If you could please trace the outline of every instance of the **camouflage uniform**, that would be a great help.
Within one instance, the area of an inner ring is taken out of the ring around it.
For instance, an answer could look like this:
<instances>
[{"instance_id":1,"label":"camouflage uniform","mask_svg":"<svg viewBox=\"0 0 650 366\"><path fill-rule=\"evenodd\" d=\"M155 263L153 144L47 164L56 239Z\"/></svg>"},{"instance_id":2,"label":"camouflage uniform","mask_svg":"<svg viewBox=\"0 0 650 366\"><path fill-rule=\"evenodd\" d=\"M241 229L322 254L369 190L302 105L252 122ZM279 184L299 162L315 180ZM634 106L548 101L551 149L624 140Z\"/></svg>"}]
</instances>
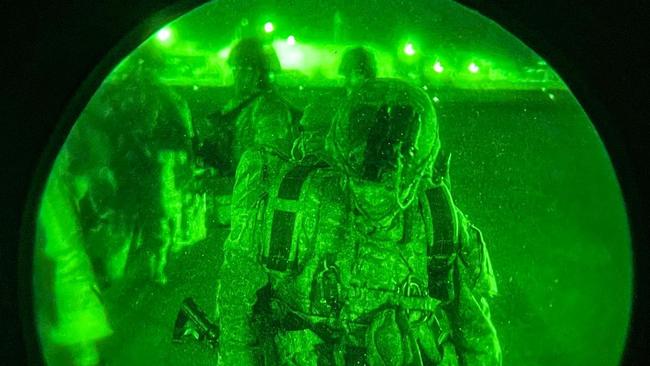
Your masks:
<instances>
[{"instance_id":1,"label":"camouflage uniform","mask_svg":"<svg viewBox=\"0 0 650 366\"><path fill-rule=\"evenodd\" d=\"M305 107L299 126L301 134L299 138L293 146L292 157L305 163L323 160L326 154L324 150L325 144L325 138L340 106L349 94L366 83L376 79L377 69L375 57L371 51L363 47L353 47L345 51L338 72L344 79L344 89L329 95L322 95L316 100Z\"/></svg>"},{"instance_id":2,"label":"camouflage uniform","mask_svg":"<svg viewBox=\"0 0 650 366\"><path fill-rule=\"evenodd\" d=\"M297 135L297 122L300 112L279 95L271 83L271 72L279 62L273 51L256 38L246 38L239 41L232 50L228 62L234 74L234 98L221 110L206 117L198 127L197 142L199 154L213 179L207 180L205 186L211 190L207 192L213 201L210 205L214 211L212 216L217 223L230 225L230 212L232 204L229 197L233 187L233 177L244 152L250 149L259 149L270 151L285 159L289 159L293 142Z\"/></svg>"},{"instance_id":3,"label":"camouflage uniform","mask_svg":"<svg viewBox=\"0 0 650 366\"><path fill-rule=\"evenodd\" d=\"M122 64L98 92L81 115L65 146L71 157L70 172L76 180L88 180L86 192L80 195L80 217L86 243L96 272L106 286L130 273L139 276L143 266L147 265L152 279L162 283L166 282L165 269L169 252L198 240L202 234L201 197L193 191L192 136L191 114L187 103L169 87L161 83L155 74L159 67L149 55L142 60L137 53ZM95 196L102 196L102 201L95 200Z\"/></svg>"},{"instance_id":4,"label":"camouflage uniform","mask_svg":"<svg viewBox=\"0 0 650 366\"><path fill-rule=\"evenodd\" d=\"M69 156L66 150L62 150L45 187L40 204L34 254L34 301L36 322L45 359L50 363L56 363L64 349L70 358L66 363L77 366L86 366L100 364L100 355L96 344L113 334L101 297L97 279L92 266L92 259L85 244L70 176L67 173Z\"/></svg>"},{"instance_id":5,"label":"camouflage uniform","mask_svg":"<svg viewBox=\"0 0 650 366\"><path fill-rule=\"evenodd\" d=\"M432 179L433 164L439 149L435 115L429 99L420 91L398 80L381 80L364 87L351 96L336 119L327 139L331 167L296 165L259 151L245 153L238 171L234 196L233 228L224 248L224 261L219 274L217 309L221 332L219 359L221 365L501 365L500 349L486 300L497 293L490 262L481 234L454 205L444 178Z\"/></svg>"},{"instance_id":6,"label":"camouflage uniform","mask_svg":"<svg viewBox=\"0 0 650 366\"><path fill-rule=\"evenodd\" d=\"M285 159L289 158L293 140L296 136L296 131L293 123L295 111L275 92L271 90L260 94L245 108L241 112L235 122L235 131L233 145L233 161L238 162L245 151L251 148L259 148L271 150Z\"/></svg>"},{"instance_id":7,"label":"camouflage uniform","mask_svg":"<svg viewBox=\"0 0 650 366\"><path fill-rule=\"evenodd\" d=\"M249 149L259 148L272 150L285 158L289 157L293 141L297 135L294 123L300 113L278 94L271 82L271 72L279 62L273 51L256 38L245 38L232 48L228 61L234 75L234 97L222 110L209 115L200 128L198 139L199 149L206 156L207 164L215 166L220 176L232 176L244 152Z\"/></svg>"}]
</instances>

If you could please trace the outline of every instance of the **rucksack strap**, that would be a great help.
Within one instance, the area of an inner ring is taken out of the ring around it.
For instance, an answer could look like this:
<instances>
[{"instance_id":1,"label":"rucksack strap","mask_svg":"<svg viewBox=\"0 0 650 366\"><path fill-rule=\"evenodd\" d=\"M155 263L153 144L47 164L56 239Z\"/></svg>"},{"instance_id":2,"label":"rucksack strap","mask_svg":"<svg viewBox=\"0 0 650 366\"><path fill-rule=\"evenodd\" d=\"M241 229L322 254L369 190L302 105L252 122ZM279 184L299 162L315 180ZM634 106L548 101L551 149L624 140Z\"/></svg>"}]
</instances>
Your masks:
<instances>
[{"instance_id":1,"label":"rucksack strap","mask_svg":"<svg viewBox=\"0 0 650 366\"><path fill-rule=\"evenodd\" d=\"M297 242L293 239L294 235L296 218L300 206L298 203L303 185L311 173L317 169L324 167L326 165L315 165L305 166L299 165L290 169L282 178L278 187L276 197L271 203L272 216L271 223L270 237L265 244L262 254L262 261L267 269L283 272L294 268L297 263L298 255Z\"/></svg>"},{"instance_id":2,"label":"rucksack strap","mask_svg":"<svg viewBox=\"0 0 650 366\"><path fill-rule=\"evenodd\" d=\"M428 268L429 276L429 295L442 300L448 300L454 297L454 290L451 266L456 256L459 237L459 232L457 212L447 185L442 184L428 190L424 193L426 204L422 208L425 212L425 220L430 220L432 232L430 245L427 250L429 262Z\"/></svg>"}]
</instances>

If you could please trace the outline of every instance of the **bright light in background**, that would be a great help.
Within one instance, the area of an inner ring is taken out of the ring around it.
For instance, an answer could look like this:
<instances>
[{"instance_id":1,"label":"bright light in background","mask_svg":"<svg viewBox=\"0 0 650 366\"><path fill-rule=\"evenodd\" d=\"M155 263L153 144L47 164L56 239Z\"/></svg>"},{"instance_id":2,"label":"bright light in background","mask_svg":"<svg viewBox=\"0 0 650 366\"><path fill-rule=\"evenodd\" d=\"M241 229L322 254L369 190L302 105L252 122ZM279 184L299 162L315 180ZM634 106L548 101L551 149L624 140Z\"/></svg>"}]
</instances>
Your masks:
<instances>
[{"instance_id":1,"label":"bright light in background","mask_svg":"<svg viewBox=\"0 0 650 366\"><path fill-rule=\"evenodd\" d=\"M471 63L468 68L468 69L471 73L475 73L479 72L479 68L475 63Z\"/></svg>"},{"instance_id":2,"label":"bright light in background","mask_svg":"<svg viewBox=\"0 0 650 366\"><path fill-rule=\"evenodd\" d=\"M287 42L278 41L274 42L274 46L283 69L304 69L306 65L304 64L305 56L303 48L295 45L295 38L293 44L291 44L288 39Z\"/></svg>"},{"instance_id":3,"label":"bright light in background","mask_svg":"<svg viewBox=\"0 0 650 366\"><path fill-rule=\"evenodd\" d=\"M264 26L264 30L266 33L270 33L274 31L274 26L272 22L266 22Z\"/></svg>"},{"instance_id":4,"label":"bright light in background","mask_svg":"<svg viewBox=\"0 0 650 366\"><path fill-rule=\"evenodd\" d=\"M409 56L413 56L416 53L414 47L412 43L408 43L404 48L404 53Z\"/></svg>"},{"instance_id":5,"label":"bright light in background","mask_svg":"<svg viewBox=\"0 0 650 366\"><path fill-rule=\"evenodd\" d=\"M166 27L157 32L156 36L159 41L164 42L168 42L171 38L171 30L168 28Z\"/></svg>"},{"instance_id":6,"label":"bright light in background","mask_svg":"<svg viewBox=\"0 0 650 366\"><path fill-rule=\"evenodd\" d=\"M291 46L294 46L296 44L296 40L294 36L292 35L290 35L287 39L287 44Z\"/></svg>"},{"instance_id":7,"label":"bright light in background","mask_svg":"<svg viewBox=\"0 0 650 366\"><path fill-rule=\"evenodd\" d=\"M436 61L436 62L433 66L434 71L437 73L442 73L444 70L444 68L439 61Z\"/></svg>"},{"instance_id":8,"label":"bright light in background","mask_svg":"<svg viewBox=\"0 0 650 366\"><path fill-rule=\"evenodd\" d=\"M224 48L218 52L219 57L223 59L227 59L229 56L231 49L231 47L227 47L225 48Z\"/></svg>"}]
</instances>

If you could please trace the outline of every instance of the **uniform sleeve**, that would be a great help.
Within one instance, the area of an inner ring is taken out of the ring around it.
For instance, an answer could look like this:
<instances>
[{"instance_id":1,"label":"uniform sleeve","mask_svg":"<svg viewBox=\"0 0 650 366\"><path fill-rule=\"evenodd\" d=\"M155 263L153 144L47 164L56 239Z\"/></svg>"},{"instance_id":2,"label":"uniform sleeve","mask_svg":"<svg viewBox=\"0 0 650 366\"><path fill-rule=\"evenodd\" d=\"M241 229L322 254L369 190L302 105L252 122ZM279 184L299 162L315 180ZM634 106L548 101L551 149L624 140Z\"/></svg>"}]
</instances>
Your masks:
<instances>
[{"instance_id":1,"label":"uniform sleeve","mask_svg":"<svg viewBox=\"0 0 650 366\"><path fill-rule=\"evenodd\" d=\"M87 365L96 364L100 359L95 343L113 334L102 302L91 263L82 235L78 215L62 163L59 159L53 169L42 196L39 213L38 224L40 228L36 258L43 260L34 265L43 266L49 263L53 266L50 273L40 273L44 268L37 267L33 270L40 280L50 282L46 284L38 284L45 293L35 293L37 319L41 320L37 325L41 334L46 358L51 347L66 347L74 358L74 365ZM44 319L42 315L44 310L43 305L52 302L55 319ZM67 155L64 149L62 156Z\"/></svg>"},{"instance_id":2,"label":"uniform sleeve","mask_svg":"<svg viewBox=\"0 0 650 366\"><path fill-rule=\"evenodd\" d=\"M297 129L294 123L289 106L278 97L270 96L265 96L256 103L253 118L255 126L255 146L260 147L277 155L288 160L291 156L291 151L294 141L297 136Z\"/></svg>"},{"instance_id":3,"label":"uniform sleeve","mask_svg":"<svg viewBox=\"0 0 650 366\"><path fill-rule=\"evenodd\" d=\"M219 320L220 330L219 365L257 365L259 355L255 330L252 325L253 317L253 307L257 299L257 291L268 283L268 277L258 260L258 246L255 240L255 223L258 209L263 207L264 191L263 178L264 166L259 154L249 151L244 154L238 168L233 195L231 232L224 245L224 260L219 272L217 291L217 316Z\"/></svg>"},{"instance_id":4,"label":"uniform sleeve","mask_svg":"<svg viewBox=\"0 0 650 366\"><path fill-rule=\"evenodd\" d=\"M488 299L497 295L497 288L488 253L481 231L468 221L465 216L458 210L459 228L459 240L460 244L455 269L455 279L457 290L455 303L451 315L453 325L452 334L457 350L460 366L497 366L502 364L502 357L500 345L495 328L491 320Z\"/></svg>"}]
</instances>

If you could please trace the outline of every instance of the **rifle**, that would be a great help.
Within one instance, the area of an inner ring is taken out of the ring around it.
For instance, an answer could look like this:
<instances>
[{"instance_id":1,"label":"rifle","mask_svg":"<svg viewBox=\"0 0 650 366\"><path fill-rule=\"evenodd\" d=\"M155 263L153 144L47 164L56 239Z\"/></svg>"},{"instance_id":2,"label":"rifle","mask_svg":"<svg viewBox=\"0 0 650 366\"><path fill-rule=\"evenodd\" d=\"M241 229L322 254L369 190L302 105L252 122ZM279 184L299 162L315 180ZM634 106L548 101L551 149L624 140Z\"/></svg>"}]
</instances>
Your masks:
<instances>
[{"instance_id":1,"label":"rifle","mask_svg":"<svg viewBox=\"0 0 650 366\"><path fill-rule=\"evenodd\" d=\"M195 131L195 138L193 142L193 147L199 157L206 165L217 169L221 175L230 176L234 176L236 169L237 162L233 160L233 144L235 143L236 127L236 121L242 111L253 103L261 94L261 91L250 96L244 100L234 108L229 110L222 110L211 114L201 121L205 124ZM206 129L207 131L200 132L200 129Z\"/></svg>"},{"instance_id":2,"label":"rifle","mask_svg":"<svg viewBox=\"0 0 650 366\"><path fill-rule=\"evenodd\" d=\"M214 348L218 346L220 333L218 326L211 322L202 310L201 311L192 298L186 298L183 301L175 322L172 339L176 343L182 343L188 338L193 341L207 342L210 347Z\"/></svg>"}]
</instances>

